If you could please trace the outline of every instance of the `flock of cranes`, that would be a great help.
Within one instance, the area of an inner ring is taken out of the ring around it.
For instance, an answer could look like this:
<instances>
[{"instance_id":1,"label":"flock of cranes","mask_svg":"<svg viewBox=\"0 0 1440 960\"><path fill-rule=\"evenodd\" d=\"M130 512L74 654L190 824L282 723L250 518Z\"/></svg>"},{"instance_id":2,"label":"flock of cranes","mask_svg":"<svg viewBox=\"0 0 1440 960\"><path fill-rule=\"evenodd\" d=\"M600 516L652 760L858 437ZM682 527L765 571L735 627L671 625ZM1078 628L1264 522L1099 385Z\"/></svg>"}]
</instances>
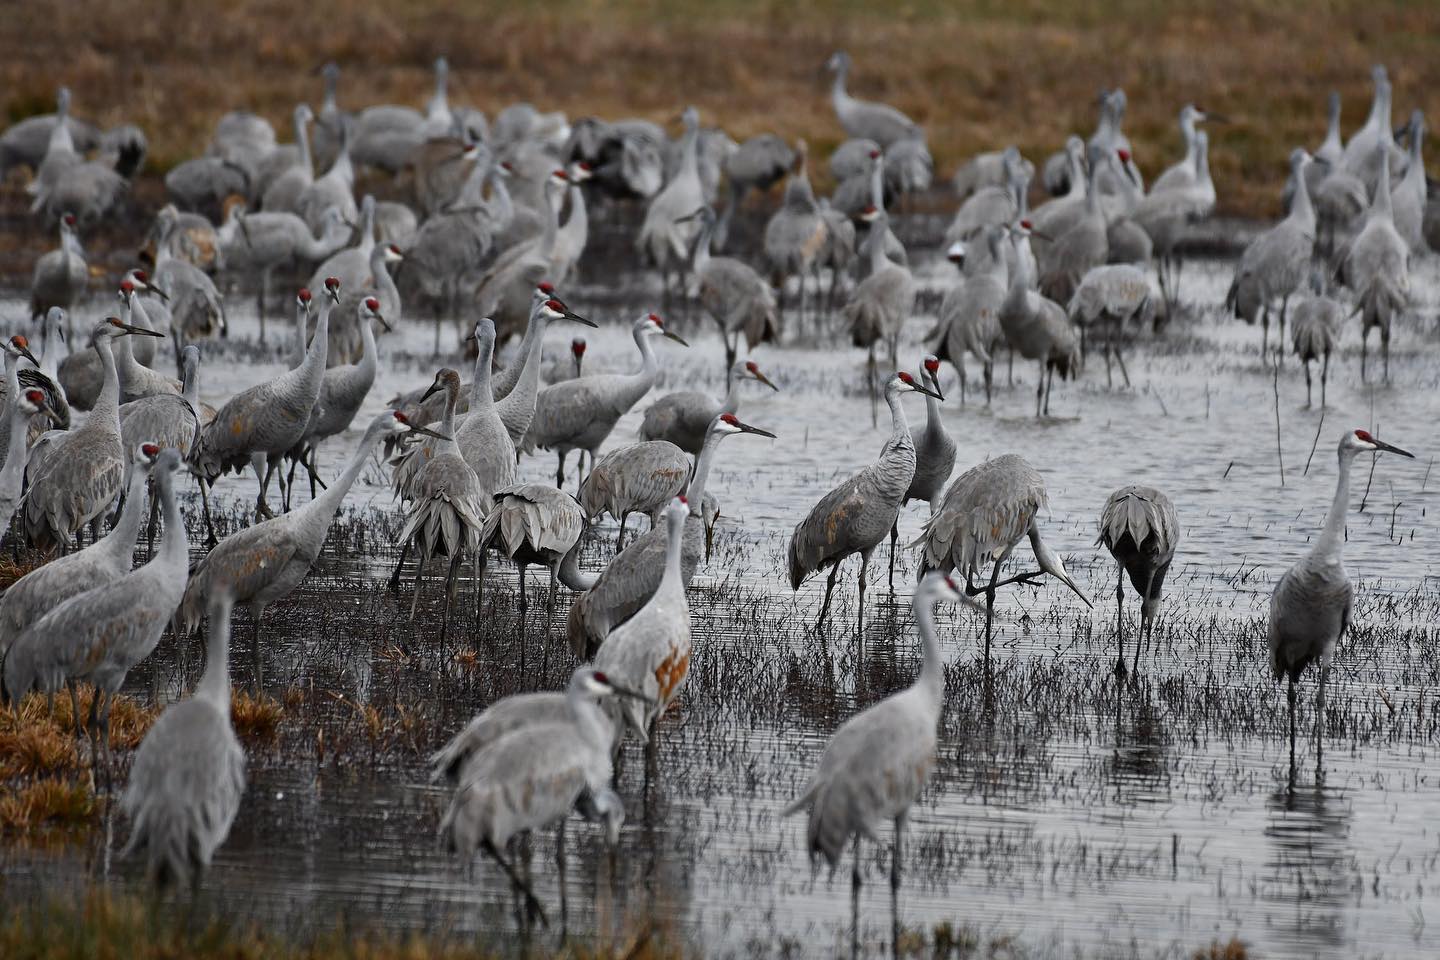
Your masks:
<instances>
[{"instance_id":1,"label":"flock of cranes","mask_svg":"<svg viewBox=\"0 0 1440 960\"><path fill-rule=\"evenodd\" d=\"M901 834L935 757L944 663L935 606L956 601L983 616L987 670L999 587L1052 577L1092 605L1040 532L1048 495L1039 470L1011 453L954 472L959 448L942 415L941 363L956 367L965 402L967 353L982 366L987 403L1000 349L1037 363L1036 416L1047 414L1054 375L1078 376L1090 333L1127 380L1123 344L1176 316L1186 229L1215 209L1205 125L1225 119L1189 103L1178 114L1186 152L1145 191L1123 124L1125 93L1105 92L1095 135L1071 140L1041 168L1051 199L1030 209L1035 166L1013 148L976 158L961 171L964 199L946 233L947 256L959 265L918 370L879 377L882 350L893 369L917 297L914 257L892 230L887 205L931 186L933 167L923 129L893 107L851 97L849 56L831 58L833 110L849 139L830 160L837 193L818 199L807 175L808 146L767 134L737 145L686 108L678 143L647 121L576 123L520 105L487 118L449 103L444 59L426 111L384 104L348 114L339 107L339 69L325 69L323 107L294 109L294 145L278 144L268 122L242 111L222 117L205 154L166 175L170 203L155 218L153 268L129 270L119 285L118 316L96 318L78 342L71 327L88 309L89 266L77 231L115 212L145 143L133 127L101 133L73 118L65 89L52 116L24 121L0 135L0 168L30 166L34 212L59 232L59 246L36 261L30 304L44 347L38 360L24 334L6 340L0 502L28 543L55 556L0 596L0 651L6 697L96 688L88 729L94 766L108 776L108 702L166 633L208 630L207 666L193 697L166 710L135 756L121 803L131 820L131 844L158 880L195 881L224 839L244 793L244 756L229 722L230 611L246 606L253 624L251 682L262 689L262 615L308 576L347 493L383 443L404 517L392 589L413 556L412 620L430 561L445 558L445 630L451 629L464 561L472 561L475 619L492 552L517 564L522 621L528 565L549 570L541 676L546 675L558 583L575 592L564 631L579 665L565 691L523 694L492 703L432 759L454 791L440 832L460 855L488 852L543 919L545 910L504 852L514 835L558 826L576 809L616 841L625 810L612 785L614 747L629 734L654 747L658 719L682 692L693 656L687 586L707 557L719 505L709 481L725 437L776 435L737 416L747 390L776 387L750 352L785 340L785 316L818 335L838 319L849 342L866 350L871 395L888 405L892 431L873 462L822 496L794 528L786 551L792 588L830 568L816 626L823 630L842 561L859 554L856 639L863 639L869 559L889 535L891 590L901 511L914 499L930 507L915 549L924 572L912 599L924 660L916 685L857 714L837 731L794 810L809 809L808 848L834 866L848 842L859 840L894 822L893 889L898 892ZM1287 217L1257 237L1239 261L1227 303L1240 318L1292 329L1304 367L1321 359L1321 405L1330 355L1348 318L1379 329L1387 376L1391 323L1410 303L1409 261L1427 246L1422 116L1411 118L1406 150L1392 139L1389 80L1378 67L1371 121L1342 146L1336 100L1323 147L1293 155ZM548 324L595 325L560 298L586 246L590 219L628 198L645 205L634 251L660 274L666 304L698 303L723 338L727 393L672 392L646 409L638 442L604 451L619 420L653 392L669 341L689 345L655 312L633 319L636 372L581 375L586 340L574 338L570 360L546 366L542 348ZM1296 680L1318 661L1321 702L1331 656L1350 619L1350 586L1341 559L1351 463L1363 451L1408 454L1358 429L1341 437L1336 498L1316 547L1277 583L1268 626L1275 674L1289 678L1292 764ZM1182 533L1180 513L1162 491L1133 484L1113 492L1101 510L1099 540L1117 561L1117 676L1138 672ZM238 278L255 285L262 342L272 278L314 271L293 299L294 339L286 371L240 391L215 410L200 401L203 341L226 329L224 282ZM350 429L375 385L384 337L427 310L435 314L434 352L453 319L475 357L469 384L449 365L368 422L340 477L323 481L316 448ZM763 228L763 262L725 253L745 196L784 181L783 197ZM255 523L219 539L210 516L212 491L230 472L256 476ZM210 549L192 568L177 487L182 469L198 480ZM579 564L586 529L605 512L620 522L613 559L597 574ZM357 170L407 172L412 203L356 196ZM555 485L518 482L517 460L543 450L558 455ZM1140 632L1125 663L1124 578L1141 598ZM162 542L132 569L146 499ZM1001 575L1021 539L1028 539L1039 570ZM902 398L925 396L925 429L913 436ZM650 528L624 542L631 515L650 515ZM576 497L564 491L569 453L577 452ZM520 334L513 361L496 371L497 351ZM167 337L180 378L162 374ZM290 505L308 475L310 499Z\"/></svg>"}]
</instances>

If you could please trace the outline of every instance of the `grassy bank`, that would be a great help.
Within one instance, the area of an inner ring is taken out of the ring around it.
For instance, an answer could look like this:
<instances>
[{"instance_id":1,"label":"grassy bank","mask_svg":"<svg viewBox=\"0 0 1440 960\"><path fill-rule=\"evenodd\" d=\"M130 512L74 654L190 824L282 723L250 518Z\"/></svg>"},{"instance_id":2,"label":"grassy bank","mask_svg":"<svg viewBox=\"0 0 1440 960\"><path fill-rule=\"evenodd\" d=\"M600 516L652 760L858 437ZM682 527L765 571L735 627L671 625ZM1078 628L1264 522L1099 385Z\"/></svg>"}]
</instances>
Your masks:
<instances>
[{"instance_id":1,"label":"grassy bank","mask_svg":"<svg viewBox=\"0 0 1440 960\"><path fill-rule=\"evenodd\" d=\"M0 120L49 109L57 82L71 84L80 115L139 123L151 137L155 171L200 151L218 115L241 105L262 113L287 137L289 112L298 98L319 102L318 64L332 58L344 65L341 104L352 107L378 102L422 103L429 89L429 63L437 53L450 57L455 100L493 111L521 99L577 117L641 115L668 122L686 101L739 138L767 130L809 138L822 156L841 136L826 97L825 59L834 48L849 48L856 61L852 92L894 103L925 125L942 175L976 151L1014 141L1035 158L1057 147L1068 133L1093 128L1093 94L1120 83L1131 93L1127 125L1143 169L1152 176L1179 152L1174 112L1189 99L1236 121L1213 135L1212 161L1223 215L1272 216L1290 148L1316 144L1323 134L1325 95L1334 88L1344 95L1346 131L1363 122L1369 99L1368 67L1381 60L1390 66L1398 124L1413 106L1440 111L1439 4L1396 1L1307 3L1296 0L1203 0L1181 5L1142 0L1051 2L1039 0L919 0L899 5L840 0L724 0L701 2L563 0L555 3L326 0L304 5L257 0L216 3L59 0L17 11L0 43Z\"/></svg>"}]
</instances>

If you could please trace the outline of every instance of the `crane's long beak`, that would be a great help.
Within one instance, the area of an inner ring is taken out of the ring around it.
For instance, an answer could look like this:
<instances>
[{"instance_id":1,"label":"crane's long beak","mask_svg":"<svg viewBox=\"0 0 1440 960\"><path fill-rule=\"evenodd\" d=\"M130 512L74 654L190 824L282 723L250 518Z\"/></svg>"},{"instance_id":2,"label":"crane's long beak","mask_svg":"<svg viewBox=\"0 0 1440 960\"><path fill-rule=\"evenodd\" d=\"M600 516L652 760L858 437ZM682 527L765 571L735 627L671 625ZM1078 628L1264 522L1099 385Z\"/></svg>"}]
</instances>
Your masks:
<instances>
[{"instance_id":1,"label":"crane's long beak","mask_svg":"<svg viewBox=\"0 0 1440 960\"><path fill-rule=\"evenodd\" d=\"M380 312L376 311L371 314L375 319L379 321L385 332L392 332L393 328L390 323L386 320Z\"/></svg>"},{"instance_id":2,"label":"crane's long beak","mask_svg":"<svg viewBox=\"0 0 1440 960\"><path fill-rule=\"evenodd\" d=\"M737 420L736 424L742 432L759 435L774 439L776 435L766 430L745 423Z\"/></svg>"},{"instance_id":3,"label":"crane's long beak","mask_svg":"<svg viewBox=\"0 0 1440 960\"><path fill-rule=\"evenodd\" d=\"M562 315L564 319L570 320L594 328L598 328L598 324L569 310L567 306Z\"/></svg>"},{"instance_id":4,"label":"crane's long beak","mask_svg":"<svg viewBox=\"0 0 1440 960\"><path fill-rule=\"evenodd\" d=\"M20 355L31 362L37 368L41 365L27 346L17 346L12 344Z\"/></svg>"},{"instance_id":5,"label":"crane's long beak","mask_svg":"<svg viewBox=\"0 0 1440 960\"><path fill-rule=\"evenodd\" d=\"M453 440L453 438L426 427L409 424L409 432L424 435L445 441Z\"/></svg>"},{"instance_id":6,"label":"crane's long beak","mask_svg":"<svg viewBox=\"0 0 1440 960\"><path fill-rule=\"evenodd\" d=\"M705 548L706 562L708 563L711 557L713 549L714 527L720 515L717 513L715 519L710 523L705 525Z\"/></svg>"},{"instance_id":7,"label":"crane's long beak","mask_svg":"<svg viewBox=\"0 0 1440 960\"><path fill-rule=\"evenodd\" d=\"M166 292L153 284L147 282L144 286L145 289L157 295L163 302L167 303L171 300Z\"/></svg>"},{"instance_id":8,"label":"crane's long beak","mask_svg":"<svg viewBox=\"0 0 1440 960\"><path fill-rule=\"evenodd\" d=\"M128 335L141 335L162 338L166 336L164 333L135 325L121 323L119 325Z\"/></svg>"},{"instance_id":9,"label":"crane's long beak","mask_svg":"<svg viewBox=\"0 0 1440 960\"><path fill-rule=\"evenodd\" d=\"M619 696L625 697L641 701L648 704L653 704L653 700L645 694L617 685L612 682L609 685L613 693Z\"/></svg>"},{"instance_id":10,"label":"crane's long beak","mask_svg":"<svg viewBox=\"0 0 1440 960\"><path fill-rule=\"evenodd\" d=\"M243 214L237 214L237 222L244 237L247 247L253 247L253 242L247 226L245 218Z\"/></svg>"},{"instance_id":11,"label":"crane's long beak","mask_svg":"<svg viewBox=\"0 0 1440 960\"><path fill-rule=\"evenodd\" d=\"M662 332L664 337L668 338L677 342L686 347L689 346L688 342L680 336L671 331L666 330Z\"/></svg>"},{"instance_id":12,"label":"crane's long beak","mask_svg":"<svg viewBox=\"0 0 1440 960\"><path fill-rule=\"evenodd\" d=\"M1059 580L1072 590L1089 608L1093 609L1093 603L1080 589L1073 579L1067 572L1060 557L1044 543L1040 537L1037 524L1032 520L1029 530L1029 536L1034 553L1042 570Z\"/></svg>"},{"instance_id":13,"label":"crane's long beak","mask_svg":"<svg viewBox=\"0 0 1440 960\"><path fill-rule=\"evenodd\" d=\"M431 396L440 391L442 385L440 381L436 381L430 386L420 398L421 404Z\"/></svg>"},{"instance_id":14,"label":"crane's long beak","mask_svg":"<svg viewBox=\"0 0 1440 960\"><path fill-rule=\"evenodd\" d=\"M1047 233L1037 230L1032 227L1030 230L1030 234L1032 238L1038 238L1046 242L1053 242L1053 237Z\"/></svg>"},{"instance_id":15,"label":"crane's long beak","mask_svg":"<svg viewBox=\"0 0 1440 960\"><path fill-rule=\"evenodd\" d=\"M747 370L747 375L756 380L768 386L777 393L780 389L762 372L757 369L752 371Z\"/></svg>"},{"instance_id":16,"label":"crane's long beak","mask_svg":"<svg viewBox=\"0 0 1440 960\"><path fill-rule=\"evenodd\" d=\"M937 389L933 390L925 386L919 382L915 382L911 384L916 391L928 396L933 397L943 402L945 398L941 392Z\"/></svg>"},{"instance_id":17,"label":"crane's long beak","mask_svg":"<svg viewBox=\"0 0 1440 960\"><path fill-rule=\"evenodd\" d=\"M1374 438L1370 441L1374 444L1378 451L1385 451L1401 455L1408 458L1415 459L1414 454Z\"/></svg>"}]
</instances>

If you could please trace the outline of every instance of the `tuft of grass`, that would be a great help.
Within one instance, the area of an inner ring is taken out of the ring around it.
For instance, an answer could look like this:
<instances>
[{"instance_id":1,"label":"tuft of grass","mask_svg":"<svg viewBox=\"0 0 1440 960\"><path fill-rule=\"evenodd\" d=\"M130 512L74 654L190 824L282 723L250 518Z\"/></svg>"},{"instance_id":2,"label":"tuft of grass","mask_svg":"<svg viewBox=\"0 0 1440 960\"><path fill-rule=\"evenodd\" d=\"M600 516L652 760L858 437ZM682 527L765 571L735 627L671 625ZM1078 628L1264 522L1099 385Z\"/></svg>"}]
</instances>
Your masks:
<instances>
[{"instance_id":1,"label":"tuft of grass","mask_svg":"<svg viewBox=\"0 0 1440 960\"><path fill-rule=\"evenodd\" d=\"M265 696L253 697L244 691L236 691L232 693L231 718L236 734L241 741L250 745L269 745L278 741L280 725L284 717L284 709L280 701Z\"/></svg>"},{"instance_id":2,"label":"tuft of grass","mask_svg":"<svg viewBox=\"0 0 1440 960\"><path fill-rule=\"evenodd\" d=\"M15 905L0 922L0 955L13 960L88 960L96 956L126 957L130 960L171 960L176 957L204 960L498 960L515 955L513 944L502 940L491 943L452 939L437 935L396 937L365 930L337 930L306 940L290 940L258 925L236 926L214 919L187 922L184 910L166 911L142 898L95 889L78 898L53 897L43 902ZM648 925L644 930L602 943L568 940L558 946L527 944L525 956L534 958L561 957L578 960L624 957L636 960L680 960L687 952Z\"/></svg>"},{"instance_id":3,"label":"tuft of grass","mask_svg":"<svg viewBox=\"0 0 1440 960\"><path fill-rule=\"evenodd\" d=\"M0 589L6 589L27 574L43 565L46 561L45 555L37 551L27 551L17 559L9 554L0 555Z\"/></svg>"},{"instance_id":4,"label":"tuft of grass","mask_svg":"<svg viewBox=\"0 0 1440 960\"><path fill-rule=\"evenodd\" d=\"M1223 944L1217 941L1212 942L1208 947L1199 949L1193 955L1193 960L1248 960L1249 954L1246 945L1238 939L1234 938Z\"/></svg>"},{"instance_id":5,"label":"tuft of grass","mask_svg":"<svg viewBox=\"0 0 1440 960\"><path fill-rule=\"evenodd\" d=\"M56 832L74 832L88 830L95 825L101 805L93 793L86 779L48 777L20 785L0 798L0 836L17 835L31 840L44 838ZM13 955L0 949L0 955Z\"/></svg>"}]
</instances>

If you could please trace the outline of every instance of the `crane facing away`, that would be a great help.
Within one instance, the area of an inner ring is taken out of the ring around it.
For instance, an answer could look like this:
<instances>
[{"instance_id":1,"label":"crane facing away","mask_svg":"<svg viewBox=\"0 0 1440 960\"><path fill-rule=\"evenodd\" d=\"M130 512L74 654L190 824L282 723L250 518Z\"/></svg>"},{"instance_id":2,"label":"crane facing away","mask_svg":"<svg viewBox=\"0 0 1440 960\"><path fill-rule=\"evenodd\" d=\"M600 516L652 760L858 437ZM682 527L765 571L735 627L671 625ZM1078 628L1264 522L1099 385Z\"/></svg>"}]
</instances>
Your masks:
<instances>
[{"instance_id":1,"label":"crane facing away","mask_svg":"<svg viewBox=\"0 0 1440 960\"><path fill-rule=\"evenodd\" d=\"M1140 653L1153 634L1153 621L1161 603L1163 584L1181 537L1180 523L1173 504L1165 494L1149 486L1129 485L1116 490L1107 500L1100 515L1100 534L1096 542L1104 545L1115 559L1120 570L1117 586L1117 634L1119 653L1115 668L1116 676L1126 677L1123 644L1123 583L1127 573L1141 600L1141 631L1135 642L1134 669L1138 675Z\"/></svg>"}]
</instances>

